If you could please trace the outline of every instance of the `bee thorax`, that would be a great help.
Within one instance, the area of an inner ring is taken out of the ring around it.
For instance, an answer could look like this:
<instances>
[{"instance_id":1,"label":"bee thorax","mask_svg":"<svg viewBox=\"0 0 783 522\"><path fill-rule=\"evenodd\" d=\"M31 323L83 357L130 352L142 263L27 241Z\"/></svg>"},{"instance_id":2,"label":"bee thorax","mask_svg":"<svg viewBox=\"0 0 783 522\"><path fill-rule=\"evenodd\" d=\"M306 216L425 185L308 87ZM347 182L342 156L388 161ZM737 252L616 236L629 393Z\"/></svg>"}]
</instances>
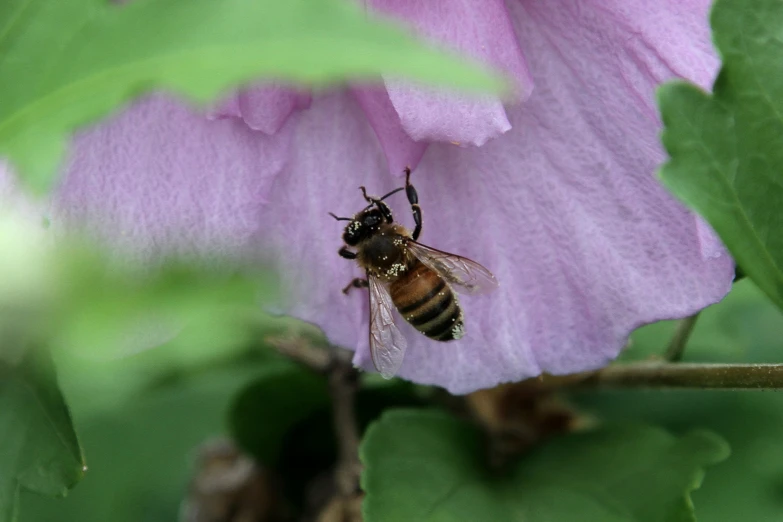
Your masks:
<instances>
[{"instance_id":1,"label":"bee thorax","mask_svg":"<svg viewBox=\"0 0 783 522\"><path fill-rule=\"evenodd\" d=\"M361 251L361 262L367 269L381 277L387 279L392 279L399 276L407 270L408 265L406 251L402 246L397 244L399 240L393 236L379 234L367 240L362 246Z\"/></svg>"}]
</instances>

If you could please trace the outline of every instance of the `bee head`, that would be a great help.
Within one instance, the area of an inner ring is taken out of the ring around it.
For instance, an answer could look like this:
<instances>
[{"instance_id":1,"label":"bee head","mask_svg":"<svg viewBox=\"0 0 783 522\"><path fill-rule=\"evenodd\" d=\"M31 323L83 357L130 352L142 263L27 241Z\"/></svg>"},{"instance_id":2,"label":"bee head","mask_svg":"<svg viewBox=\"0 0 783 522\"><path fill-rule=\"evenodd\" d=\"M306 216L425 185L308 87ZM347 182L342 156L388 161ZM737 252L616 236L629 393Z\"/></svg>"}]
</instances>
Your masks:
<instances>
[{"instance_id":1,"label":"bee head","mask_svg":"<svg viewBox=\"0 0 783 522\"><path fill-rule=\"evenodd\" d=\"M348 246L355 246L363 240L369 237L377 231L384 220L383 214L376 208L370 208L361 212L354 217L345 228L343 235L343 239Z\"/></svg>"}]
</instances>

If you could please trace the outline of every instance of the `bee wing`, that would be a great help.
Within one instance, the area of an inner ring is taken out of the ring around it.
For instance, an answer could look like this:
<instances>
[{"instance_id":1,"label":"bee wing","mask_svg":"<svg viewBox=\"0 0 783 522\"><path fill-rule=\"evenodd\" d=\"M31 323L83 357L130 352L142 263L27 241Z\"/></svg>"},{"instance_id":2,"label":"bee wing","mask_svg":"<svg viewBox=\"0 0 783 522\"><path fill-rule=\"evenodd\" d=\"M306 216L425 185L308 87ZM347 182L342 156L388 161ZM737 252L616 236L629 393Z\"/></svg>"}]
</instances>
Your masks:
<instances>
[{"instance_id":1,"label":"bee wing","mask_svg":"<svg viewBox=\"0 0 783 522\"><path fill-rule=\"evenodd\" d=\"M376 277L368 273L370 313L370 332L369 339L372 358L375 367L384 378L389 379L395 375L401 366L407 346L407 341L394 322L394 306L390 294L382 282Z\"/></svg>"},{"instance_id":2,"label":"bee wing","mask_svg":"<svg viewBox=\"0 0 783 522\"><path fill-rule=\"evenodd\" d=\"M435 249L409 239L406 247L424 264L436 272L448 282L454 286L457 291L468 294L490 293L498 287L498 282L494 275L486 268L478 263L467 258Z\"/></svg>"}]
</instances>

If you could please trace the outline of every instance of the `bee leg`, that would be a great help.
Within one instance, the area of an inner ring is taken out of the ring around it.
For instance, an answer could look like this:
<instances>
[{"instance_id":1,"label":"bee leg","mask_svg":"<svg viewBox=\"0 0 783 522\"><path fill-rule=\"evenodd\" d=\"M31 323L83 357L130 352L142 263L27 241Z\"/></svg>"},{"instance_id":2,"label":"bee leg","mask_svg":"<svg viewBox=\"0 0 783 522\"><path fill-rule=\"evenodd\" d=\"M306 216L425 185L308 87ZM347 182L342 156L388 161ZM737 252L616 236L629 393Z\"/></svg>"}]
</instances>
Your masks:
<instances>
[{"instance_id":1,"label":"bee leg","mask_svg":"<svg viewBox=\"0 0 783 522\"><path fill-rule=\"evenodd\" d=\"M376 199L368 195L365 186L360 186L359 189L361 190L363 197L368 203L373 204L375 200Z\"/></svg>"},{"instance_id":2,"label":"bee leg","mask_svg":"<svg viewBox=\"0 0 783 522\"><path fill-rule=\"evenodd\" d=\"M393 217L390 208L386 204L379 200L377 200L373 203L375 203L377 207L381 212L384 218L387 223L393 223Z\"/></svg>"},{"instance_id":3,"label":"bee leg","mask_svg":"<svg viewBox=\"0 0 783 522\"><path fill-rule=\"evenodd\" d=\"M338 252L339 255L344 258L349 259L356 259L358 255L354 252L350 251L347 247L343 246Z\"/></svg>"},{"instance_id":4,"label":"bee leg","mask_svg":"<svg viewBox=\"0 0 783 522\"><path fill-rule=\"evenodd\" d=\"M374 205L379 209L387 223L393 223L393 218L392 213L389 207L382 200L402 190L401 187L391 192L380 198L373 197L368 195L364 186L360 186L364 199L371 204L367 207L369 208Z\"/></svg>"},{"instance_id":5,"label":"bee leg","mask_svg":"<svg viewBox=\"0 0 783 522\"><path fill-rule=\"evenodd\" d=\"M367 195L366 192L365 187L361 187L364 196L367 201L370 202L370 206L375 205L379 210L382 214L384 218L387 223L393 223L393 218L392 213L389 207L382 200L383 198L375 198ZM387 197L389 194L383 197Z\"/></svg>"},{"instance_id":6,"label":"bee leg","mask_svg":"<svg viewBox=\"0 0 783 522\"><path fill-rule=\"evenodd\" d=\"M418 203L418 197L416 189L410 182L411 169L406 166L405 171L406 176L405 189L408 200L411 205L413 215L415 224L415 228L412 234L412 238L414 241L418 239L422 229L422 215L420 206Z\"/></svg>"},{"instance_id":7,"label":"bee leg","mask_svg":"<svg viewBox=\"0 0 783 522\"><path fill-rule=\"evenodd\" d=\"M359 278L355 278L341 291L345 294L349 294L348 293L351 288L367 288L369 285L367 279Z\"/></svg>"}]
</instances>

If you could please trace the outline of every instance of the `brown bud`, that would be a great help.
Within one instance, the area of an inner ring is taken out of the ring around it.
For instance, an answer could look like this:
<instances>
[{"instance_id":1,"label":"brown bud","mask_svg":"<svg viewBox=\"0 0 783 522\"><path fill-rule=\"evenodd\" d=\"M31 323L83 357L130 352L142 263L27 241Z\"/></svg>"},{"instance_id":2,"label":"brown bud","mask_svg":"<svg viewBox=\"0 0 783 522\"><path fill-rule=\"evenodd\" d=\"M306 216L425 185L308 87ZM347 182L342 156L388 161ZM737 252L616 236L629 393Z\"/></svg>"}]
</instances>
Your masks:
<instances>
[{"instance_id":1,"label":"brown bud","mask_svg":"<svg viewBox=\"0 0 783 522\"><path fill-rule=\"evenodd\" d=\"M218 439L206 443L200 448L196 461L196 469L189 485L188 493L180 507L179 522L272 522L280 519L281 504L279 495L274 485L272 474L260 466L250 457L242 453L230 440Z\"/></svg>"},{"instance_id":2,"label":"brown bud","mask_svg":"<svg viewBox=\"0 0 783 522\"><path fill-rule=\"evenodd\" d=\"M337 496L332 499L321 512L316 522L362 522L362 517L361 508L363 497L363 493L354 496L348 497Z\"/></svg>"},{"instance_id":3,"label":"brown bud","mask_svg":"<svg viewBox=\"0 0 783 522\"><path fill-rule=\"evenodd\" d=\"M493 388L475 391L466 397L466 404L473 417L483 425L490 435L491 444L490 455L493 464L499 465L506 461L509 457L523 453L533 445L549 437L581 428L585 423L585 417L579 416L573 408L553 392L538 387L536 378L517 383L503 384Z\"/></svg>"}]
</instances>

